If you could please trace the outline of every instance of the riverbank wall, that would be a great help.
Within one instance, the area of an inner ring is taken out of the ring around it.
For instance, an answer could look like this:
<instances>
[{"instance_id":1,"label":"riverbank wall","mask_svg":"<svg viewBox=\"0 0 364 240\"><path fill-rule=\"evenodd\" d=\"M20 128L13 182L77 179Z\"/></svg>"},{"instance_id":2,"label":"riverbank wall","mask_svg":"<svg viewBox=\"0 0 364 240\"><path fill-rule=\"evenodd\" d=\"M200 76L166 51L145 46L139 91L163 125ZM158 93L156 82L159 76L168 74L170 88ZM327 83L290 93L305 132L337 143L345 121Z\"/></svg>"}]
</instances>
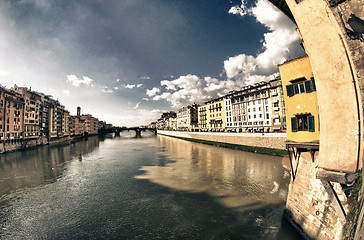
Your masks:
<instances>
[{"instance_id":1,"label":"riverbank wall","mask_svg":"<svg viewBox=\"0 0 364 240\"><path fill-rule=\"evenodd\" d=\"M264 148L280 150L285 151L286 147L285 143L286 137L286 133L236 133L214 132L192 132L174 131L170 131L158 130L157 134L163 135L180 138L191 139L195 139L203 141L216 142L235 145L247 146L256 148L258 153L260 148Z\"/></svg>"},{"instance_id":2,"label":"riverbank wall","mask_svg":"<svg viewBox=\"0 0 364 240\"><path fill-rule=\"evenodd\" d=\"M49 145L56 145L69 144L75 141L77 141L94 135L88 135L86 136L82 135L78 135L76 136L70 136L56 137L49 140L45 137L41 137L32 139L23 139L11 140L1 141L0 146L0 154L17 151L20 151L42 146Z\"/></svg>"}]
</instances>

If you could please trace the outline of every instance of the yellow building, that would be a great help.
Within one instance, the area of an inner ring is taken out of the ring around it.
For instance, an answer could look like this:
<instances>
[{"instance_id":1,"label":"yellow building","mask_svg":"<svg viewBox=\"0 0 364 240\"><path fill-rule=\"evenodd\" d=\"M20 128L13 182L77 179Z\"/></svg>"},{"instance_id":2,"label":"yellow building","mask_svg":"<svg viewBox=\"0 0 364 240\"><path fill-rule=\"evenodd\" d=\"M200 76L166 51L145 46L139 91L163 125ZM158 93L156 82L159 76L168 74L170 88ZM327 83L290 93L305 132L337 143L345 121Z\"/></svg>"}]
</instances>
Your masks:
<instances>
[{"instance_id":1,"label":"yellow building","mask_svg":"<svg viewBox=\"0 0 364 240\"><path fill-rule=\"evenodd\" d=\"M289 61L279 66L284 94L286 112L287 126L287 140L297 142L319 142L319 113L316 89L315 81L313 75L309 58L310 57L307 56Z\"/></svg>"},{"instance_id":2,"label":"yellow building","mask_svg":"<svg viewBox=\"0 0 364 240\"><path fill-rule=\"evenodd\" d=\"M225 98L221 97L220 98L216 98L209 101L205 102L206 110L206 121L207 129L210 131L224 131L226 126L225 117L225 108L224 99Z\"/></svg>"},{"instance_id":3,"label":"yellow building","mask_svg":"<svg viewBox=\"0 0 364 240\"><path fill-rule=\"evenodd\" d=\"M198 127L200 131L206 131L208 130L207 125L207 112L208 106L206 103L205 105L199 106L198 109Z\"/></svg>"}]
</instances>

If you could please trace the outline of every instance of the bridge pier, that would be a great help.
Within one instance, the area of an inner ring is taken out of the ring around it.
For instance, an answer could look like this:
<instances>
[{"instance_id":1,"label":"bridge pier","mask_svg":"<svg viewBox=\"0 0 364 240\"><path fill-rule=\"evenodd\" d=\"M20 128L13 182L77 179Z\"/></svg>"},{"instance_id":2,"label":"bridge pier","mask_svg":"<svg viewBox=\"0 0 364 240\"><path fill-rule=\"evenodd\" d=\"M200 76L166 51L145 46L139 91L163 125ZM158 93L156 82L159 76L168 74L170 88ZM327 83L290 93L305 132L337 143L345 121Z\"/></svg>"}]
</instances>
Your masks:
<instances>
[{"instance_id":1,"label":"bridge pier","mask_svg":"<svg viewBox=\"0 0 364 240\"><path fill-rule=\"evenodd\" d=\"M139 138L141 137L141 129L137 128L135 130L136 133L136 137Z\"/></svg>"}]
</instances>

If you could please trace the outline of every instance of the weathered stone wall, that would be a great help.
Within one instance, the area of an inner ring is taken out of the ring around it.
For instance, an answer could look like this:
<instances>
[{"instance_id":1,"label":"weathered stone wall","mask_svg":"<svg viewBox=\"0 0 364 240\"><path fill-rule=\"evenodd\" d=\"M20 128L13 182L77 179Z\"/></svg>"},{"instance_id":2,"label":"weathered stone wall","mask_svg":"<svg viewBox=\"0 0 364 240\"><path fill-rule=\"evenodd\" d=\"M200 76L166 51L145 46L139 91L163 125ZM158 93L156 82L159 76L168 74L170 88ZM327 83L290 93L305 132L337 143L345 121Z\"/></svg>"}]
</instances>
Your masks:
<instances>
[{"instance_id":1,"label":"weathered stone wall","mask_svg":"<svg viewBox=\"0 0 364 240\"><path fill-rule=\"evenodd\" d=\"M166 135L179 137L190 138L227 143L257 147L265 147L269 148L285 150L286 148L285 143L286 137L286 133L229 133L207 132L209 133L203 132L190 132L170 131L166 131L158 130L158 134L159 133Z\"/></svg>"},{"instance_id":2,"label":"weathered stone wall","mask_svg":"<svg viewBox=\"0 0 364 240\"><path fill-rule=\"evenodd\" d=\"M13 142L9 141L5 141L7 142L2 142L0 145L0 153L2 153L14 151L21 149L22 145L21 141L17 141Z\"/></svg>"},{"instance_id":3,"label":"weathered stone wall","mask_svg":"<svg viewBox=\"0 0 364 240\"><path fill-rule=\"evenodd\" d=\"M288 217L294 220L296 225L297 223L311 239L341 239L344 224L335 211L333 204L334 199L331 199L320 179L316 179L317 167L317 163L319 156L318 151L315 155L313 163L310 153L306 152L301 154L298 158L298 166L295 181L292 177L288 192L286 207L288 213ZM348 207L346 203L347 199L339 183L332 183L335 190L346 211L347 211ZM297 163L297 161L293 161L294 170Z\"/></svg>"}]
</instances>

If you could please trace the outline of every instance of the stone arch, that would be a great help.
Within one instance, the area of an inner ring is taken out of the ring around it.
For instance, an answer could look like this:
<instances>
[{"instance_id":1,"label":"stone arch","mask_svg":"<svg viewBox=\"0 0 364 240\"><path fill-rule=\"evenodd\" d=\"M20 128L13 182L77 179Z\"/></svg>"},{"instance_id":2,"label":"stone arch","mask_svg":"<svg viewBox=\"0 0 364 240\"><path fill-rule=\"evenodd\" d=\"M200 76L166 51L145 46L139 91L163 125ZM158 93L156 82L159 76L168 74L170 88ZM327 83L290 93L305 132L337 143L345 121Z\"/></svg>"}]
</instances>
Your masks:
<instances>
[{"instance_id":1,"label":"stone arch","mask_svg":"<svg viewBox=\"0 0 364 240\"><path fill-rule=\"evenodd\" d=\"M364 7L361 0L353 0L349 1L341 0L269 0L288 16L296 23L307 54L310 59L317 86L318 103L320 114L320 157L318 163L319 168L332 171L354 172L363 167L363 118L364 88L363 31ZM354 20L359 27L355 27Z\"/></svg>"}]
</instances>

